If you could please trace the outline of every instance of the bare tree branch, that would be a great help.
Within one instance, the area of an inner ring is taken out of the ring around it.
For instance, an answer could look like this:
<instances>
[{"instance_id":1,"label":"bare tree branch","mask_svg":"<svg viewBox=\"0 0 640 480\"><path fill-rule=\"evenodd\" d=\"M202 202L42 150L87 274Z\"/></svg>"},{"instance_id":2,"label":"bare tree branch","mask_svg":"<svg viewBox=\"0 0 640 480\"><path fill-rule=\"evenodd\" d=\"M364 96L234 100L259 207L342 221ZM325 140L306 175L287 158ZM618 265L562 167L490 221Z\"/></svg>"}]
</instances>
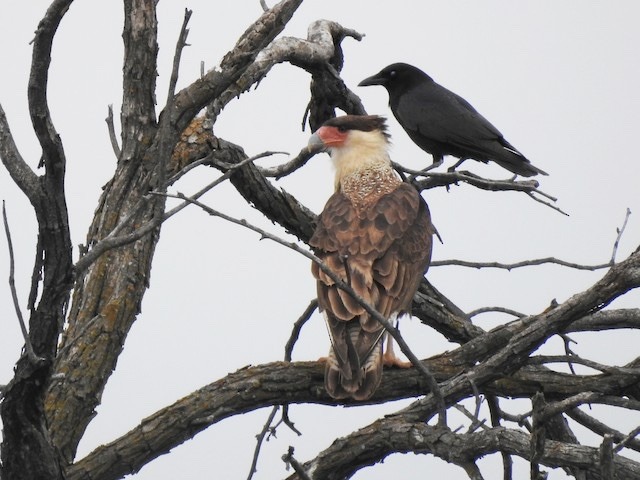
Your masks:
<instances>
[{"instance_id":1,"label":"bare tree branch","mask_svg":"<svg viewBox=\"0 0 640 480\"><path fill-rule=\"evenodd\" d=\"M290 446L288 450L287 454L283 455L282 459L287 465L292 467L298 476L302 480L311 480L310 476L305 470L303 466L293 457L294 448Z\"/></svg>"},{"instance_id":2,"label":"bare tree branch","mask_svg":"<svg viewBox=\"0 0 640 480\"><path fill-rule=\"evenodd\" d=\"M494 312L505 313L513 316L519 318L525 317L526 315L522 313L508 308L500 307L482 307L472 311L467 314L471 318L480 314L485 313Z\"/></svg>"},{"instance_id":3,"label":"bare tree branch","mask_svg":"<svg viewBox=\"0 0 640 480\"><path fill-rule=\"evenodd\" d=\"M276 404L272 409L261 431L256 436L256 447L255 447L251 465L247 480L251 480L256 472L257 474L257 465L262 445L267 434L273 431L272 423L275 416L280 408L280 406Z\"/></svg>"},{"instance_id":4,"label":"bare tree branch","mask_svg":"<svg viewBox=\"0 0 640 480\"><path fill-rule=\"evenodd\" d=\"M636 439L636 438L640 432L640 425L634 429L613 449L613 453L617 453L627 446L631 442ZM614 438L614 434L609 434L610 438Z\"/></svg>"},{"instance_id":5,"label":"bare tree branch","mask_svg":"<svg viewBox=\"0 0 640 480\"><path fill-rule=\"evenodd\" d=\"M256 436L257 441L248 478L250 480L257 471L257 465L259 454L267 432L275 436L275 431L278 425L272 426L273 421L278 410L282 407L283 411L281 421L290 427L297 435L302 435L294 426L288 417L288 404L278 405L273 407L261 432ZM294 323L291 335L285 346L284 362L290 362L292 359L292 354L294 346L304 325L310 318L313 313L317 308L318 304L317 299L313 299L310 303L301 316Z\"/></svg>"},{"instance_id":6,"label":"bare tree branch","mask_svg":"<svg viewBox=\"0 0 640 480\"><path fill-rule=\"evenodd\" d=\"M142 160L144 148L139 139L145 139L145 143L149 142L155 133L156 123L155 103L156 75L156 65L158 50L157 33L156 5L154 0L124 0L125 18L123 31L124 49L123 84L123 94L121 112L122 152L119 158L121 163L130 163L137 166Z\"/></svg>"},{"instance_id":7,"label":"bare tree branch","mask_svg":"<svg viewBox=\"0 0 640 480\"><path fill-rule=\"evenodd\" d=\"M90 472L92 480L107 480L119 478L128 473L136 471L154 458L165 453L202 430L226 418L252 410L279 404L284 397L291 403L355 404L351 401L338 402L328 396L323 387L324 364L317 362L277 362L243 369L202 388L152 415L122 437L97 449L68 468L68 480L81 480ZM528 367L511 376L507 375L492 383L477 386L482 391L512 397L527 397L534 394L539 385L545 385L545 390L549 396L566 396L579 395L586 390L605 393L633 396L633 390L640 379L640 374L621 373L608 375L570 375L534 367ZM379 403L419 395L427 388L426 379L415 369L387 369L385 373L385 380L368 403ZM461 348L426 361L440 382L450 382L462 372L464 367L460 362ZM476 351L465 363L482 362L483 353ZM473 396L471 385L465 381L463 396ZM447 398L447 404L453 404L457 398ZM244 391L245 395L233 395L237 391ZM511 420L511 416L502 411L503 416ZM523 416L517 423L526 423ZM595 402L595 397L583 398Z\"/></svg>"},{"instance_id":8,"label":"bare tree branch","mask_svg":"<svg viewBox=\"0 0 640 480\"><path fill-rule=\"evenodd\" d=\"M613 246L612 253L610 261L611 264L614 264L619 244L627 224L629 218L631 214L631 210L627 207L624 222L620 228L616 229L617 235L616 239Z\"/></svg>"},{"instance_id":9,"label":"bare tree branch","mask_svg":"<svg viewBox=\"0 0 640 480\"><path fill-rule=\"evenodd\" d=\"M83 272L101 256L110 250L130 244L149 234L167 220L190 204L187 200L162 215L158 216L146 224L137 228L130 233L121 236L121 231L130 225L131 219L135 217L140 209L154 196L163 196L164 191L152 191L140 199L137 206L105 237L89 251L79 259L75 266L76 275ZM197 199L230 177L234 170L263 157L279 153L267 151L246 159L242 162L232 166L220 177L216 179L192 196ZM170 182L174 182L177 176L170 178Z\"/></svg>"},{"instance_id":10,"label":"bare tree branch","mask_svg":"<svg viewBox=\"0 0 640 480\"><path fill-rule=\"evenodd\" d=\"M179 74L179 68L182 51L188 44L186 43L189 31L187 28L188 23L193 11L185 8L184 17L180 33L176 44L168 90L166 104L168 107L172 107L172 103L174 97Z\"/></svg>"},{"instance_id":11,"label":"bare tree branch","mask_svg":"<svg viewBox=\"0 0 640 480\"><path fill-rule=\"evenodd\" d=\"M404 422L399 418L392 421L385 420L360 430L359 434L336 440L337 448L331 452L331 456L326 452L313 462L306 462L302 465L305 470L314 472L314 479L329 479L348 478L356 471L365 466L371 465L390 454L410 452L434 455L448 462L463 464L500 451L526 459L531 461L531 454L529 448L529 436L523 432L500 427L463 434L457 434L442 428L430 426L421 422L416 423ZM573 467L599 475L592 478L601 478L599 462L593 460L598 458L598 449L594 448L548 440L539 458L540 463L549 467ZM640 464L616 455L613 461L617 475L611 480L636 480L640 478ZM336 451L356 452L350 463L344 461L344 455L336 454ZM291 475L288 480L299 479L297 475ZM375 436L371 430L375 428L380 432ZM359 448L354 448L354 442L358 442Z\"/></svg>"},{"instance_id":12,"label":"bare tree branch","mask_svg":"<svg viewBox=\"0 0 640 480\"><path fill-rule=\"evenodd\" d=\"M177 94L171 109L167 114L171 117L171 124L176 126L177 131L182 131L199 111L209 103L215 100L217 102L226 95L225 91L233 87L234 83L240 83L239 78L250 66L258 61L257 57L274 38L280 33L303 0L283 0L267 11L246 30L234 47L224 57L219 66L213 69ZM229 100L238 95L234 95L224 101L225 106ZM250 82L247 88L255 82Z\"/></svg>"},{"instance_id":13,"label":"bare tree branch","mask_svg":"<svg viewBox=\"0 0 640 480\"><path fill-rule=\"evenodd\" d=\"M0 465L0 476L17 480L38 478L59 479L63 476L58 453L50 437L44 411L44 400L52 363L55 357L60 333L63 327L72 283L72 250L64 186L66 162L62 144L52 122L47 100L47 88L53 38L61 21L71 4L71 0L53 0L39 24L33 43L33 54L27 91L29 111L34 131L42 149L42 162L45 167L45 174L39 181L38 191L34 187L34 177L18 157L3 116L1 129L3 162L29 198L35 211L38 224L38 238L36 255L37 275L35 269L30 297L29 339L35 355L45 360L34 364L28 355L22 355L15 366L13 378L5 390L0 410L3 424L2 461ZM42 288L38 304L35 305L36 277Z\"/></svg>"},{"instance_id":14,"label":"bare tree branch","mask_svg":"<svg viewBox=\"0 0 640 480\"><path fill-rule=\"evenodd\" d=\"M604 307L614 299L631 289L640 286L640 252L636 252L625 260L611 268L603 278L584 292L575 295L559 306L534 317L528 317L513 323L524 327L521 331L508 339L504 347L491 351L488 356L464 373L439 384L447 403L461 398L462 391L468 392L469 384L466 377L471 376L479 388L501 376L517 370L527 359L529 354L534 350L552 334L562 330L574 320ZM371 441L378 441L388 435L382 432L395 421L414 422L424 422L438 410L432 397L428 396L418 400L408 407L392 415L388 415L368 427ZM333 444L319 455L315 460L305 463L306 469L312 468L316 471L329 467L322 463L345 447L342 443L357 440L360 445L364 444L369 438L363 438L362 429L342 439L340 443ZM457 349L461 353L470 348L476 350L477 342L471 341ZM339 467L353 469L361 468L364 464L353 465L359 461L350 460L349 464ZM613 405L619 403L629 407L629 402L616 402L615 397L607 401ZM366 462L379 461L383 457L371 455ZM601 395L588 395L589 401L601 400ZM339 468L330 461L332 472ZM385 449L383 456L389 455L389 449Z\"/></svg>"},{"instance_id":15,"label":"bare tree branch","mask_svg":"<svg viewBox=\"0 0 640 480\"><path fill-rule=\"evenodd\" d=\"M316 153L311 151L305 147L291 160L283 164L270 168L260 168L259 171L266 177L275 177L277 180L292 173L306 164Z\"/></svg>"},{"instance_id":16,"label":"bare tree branch","mask_svg":"<svg viewBox=\"0 0 640 480\"><path fill-rule=\"evenodd\" d=\"M461 266L479 269L482 268L493 268L510 270L523 267L534 266L546 264L556 264L562 266L579 270L583 270L594 271L599 269L608 268L615 264L615 259L619 243L627 224L631 212L628 208L622 227L616 229L617 236L613 246L613 252L610 260L606 263L591 265L580 264L566 261L552 257L548 257L511 263L491 262L475 262L455 259L447 260L433 261L430 266Z\"/></svg>"},{"instance_id":17,"label":"bare tree branch","mask_svg":"<svg viewBox=\"0 0 640 480\"><path fill-rule=\"evenodd\" d=\"M482 268L492 268L510 270L518 268L548 264L554 264L579 270L584 270L593 271L611 267L612 263L606 263L591 265L585 265L566 261L552 257L547 257L543 258L527 260L512 263L490 262L481 262L452 259L433 261L431 265L434 267L445 266L460 266L479 269Z\"/></svg>"},{"instance_id":18,"label":"bare tree branch","mask_svg":"<svg viewBox=\"0 0 640 480\"><path fill-rule=\"evenodd\" d=\"M629 371L631 372L640 371L636 368L628 368L605 365L579 356L574 354L575 355L537 355L530 357L528 363L534 365L550 363L571 363L583 365L596 370L606 373L617 371Z\"/></svg>"},{"instance_id":19,"label":"bare tree branch","mask_svg":"<svg viewBox=\"0 0 640 480\"><path fill-rule=\"evenodd\" d=\"M457 185L461 181L481 189L491 191L518 191L523 192L536 201L543 204L564 215L569 215L552 203L546 201L539 197L550 199L554 203L558 199L538 189L539 185L538 180L515 180L515 178L504 180L500 180L486 179L467 171L461 171L435 172L431 170L427 172L423 170L418 171L406 168L401 165L394 162L394 165L399 172L411 174L410 181L414 184L421 190L444 186L448 187L452 185ZM426 177L419 181L417 177Z\"/></svg>"},{"instance_id":20,"label":"bare tree branch","mask_svg":"<svg viewBox=\"0 0 640 480\"><path fill-rule=\"evenodd\" d=\"M595 433L603 437L608 434L611 435L614 440L621 443L616 447L616 451L619 451L619 447L625 447L640 452L640 441L624 434L608 426L602 422L585 413L578 408L574 408L566 411L567 415L581 425ZM630 433L634 433L636 429Z\"/></svg>"},{"instance_id":21,"label":"bare tree branch","mask_svg":"<svg viewBox=\"0 0 640 480\"><path fill-rule=\"evenodd\" d=\"M13 246L10 231L5 205L4 199L2 202L2 211L4 227L6 236L9 256L9 280L8 280L14 306L22 334L25 342L25 346L29 360L34 364L37 364L44 360L35 354L22 314L15 285L14 273L15 269Z\"/></svg>"},{"instance_id":22,"label":"bare tree branch","mask_svg":"<svg viewBox=\"0 0 640 480\"><path fill-rule=\"evenodd\" d=\"M20 154L14 140L2 105L0 105L0 158L16 185L22 190L32 203L37 201L41 194L37 176L26 163Z\"/></svg>"},{"instance_id":23,"label":"bare tree branch","mask_svg":"<svg viewBox=\"0 0 640 480\"><path fill-rule=\"evenodd\" d=\"M107 125L109 137L113 151L115 155L116 159L119 159L121 152L120 146L119 146L115 129L113 111L113 105L109 104L108 107L108 114L105 121Z\"/></svg>"},{"instance_id":24,"label":"bare tree branch","mask_svg":"<svg viewBox=\"0 0 640 480\"><path fill-rule=\"evenodd\" d=\"M28 93L29 111L34 130L43 151L42 162L47 170L47 176L58 184L63 182L66 161L61 141L52 121L47 100L47 90L53 38L62 19L68 10L73 0L54 0L49 7L45 15L38 25L33 43L33 54L30 75L28 85Z\"/></svg>"},{"instance_id":25,"label":"bare tree branch","mask_svg":"<svg viewBox=\"0 0 640 480\"><path fill-rule=\"evenodd\" d=\"M343 38L348 36L358 40L362 39L362 34L350 29L345 28L335 22L320 20L310 24L306 40L290 37L283 37L276 40L264 49L242 76L235 84L230 84L223 93L215 98L208 111L209 117L214 120L220 112L229 101L245 92L264 77L274 65L287 61L292 64L307 69L318 69L321 65L328 64L336 51L336 47ZM359 100L353 93L345 91L352 103L363 113L364 109Z\"/></svg>"},{"instance_id":26,"label":"bare tree branch","mask_svg":"<svg viewBox=\"0 0 640 480\"><path fill-rule=\"evenodd\" d=\"M291 361L292 357L293 349L301 331L303 326L310 318L313 313L318 307L318 303L317 299L313 299L310 303L300 317L294 323L291 335L285 346L285 354L284 361Z\"/></svg>"}]
</instances>

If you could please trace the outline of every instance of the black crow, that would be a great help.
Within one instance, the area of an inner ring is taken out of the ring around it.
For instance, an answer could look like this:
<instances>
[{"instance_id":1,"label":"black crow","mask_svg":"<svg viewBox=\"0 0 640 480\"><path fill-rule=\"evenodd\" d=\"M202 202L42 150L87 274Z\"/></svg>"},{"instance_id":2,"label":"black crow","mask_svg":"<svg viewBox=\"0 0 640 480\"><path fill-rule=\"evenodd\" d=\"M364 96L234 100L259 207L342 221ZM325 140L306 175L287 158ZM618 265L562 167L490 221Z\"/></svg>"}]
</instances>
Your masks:
<instances>
[{"instance_id":1,"label":"black crow","mask_svg":"<svg viewBox=\"0 0 640 480\"><path fill-rule=\"evenodd\" d=\"M434 163L429 169L438 166L442 163L444 155L451 155L460 159L456 167L466 159L473 159L484 162L493 161L512 172L527 177L547 173L531 164L529 160L507 141L499 131L464 99L433 81L431 77L415 67L404 63L397 63L388 66L376 74L361 81L358 86L381 85L387 89L389 96L389 104L393 114L412 140L421 148L432 155Z\"/></svg>"}]
</instances>

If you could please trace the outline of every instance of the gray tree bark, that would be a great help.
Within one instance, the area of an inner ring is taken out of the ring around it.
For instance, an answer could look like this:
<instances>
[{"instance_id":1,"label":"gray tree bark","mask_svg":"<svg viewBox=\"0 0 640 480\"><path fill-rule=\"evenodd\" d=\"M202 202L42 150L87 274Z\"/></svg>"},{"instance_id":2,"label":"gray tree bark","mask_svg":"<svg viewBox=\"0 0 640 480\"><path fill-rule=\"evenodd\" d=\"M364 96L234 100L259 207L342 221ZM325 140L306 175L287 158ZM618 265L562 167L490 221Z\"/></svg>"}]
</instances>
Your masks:
<instances>
[{"instance_id":1,"label":"gray tree bark","mask_svg":"<svg viewBox=\"0 0 640 480\"><path fill-rule=\"evenodd\" d=\"M51 118L46 95L52 41L72 0L53 0L36 31L29 88L29 112L42 152L43 174L39 175L24 162L13 140L8 121L0 105L0 156L5 167L32 204L38 221L38 242L30 300L29 341L38 359L23 354L17 362L14 378L3 389L0 410L3 423L0 474L1 479L78 479L105 480L122 478L221 420L259 408L297 403L339 405L323 391L323 366L317 362L276 362L244 369L217 380L141 421L138 427L78 460L75 455L137 316L148 284L155 251L165 213L165 189L196 162L221 171L250 205L305 243L311 237L317 217L293 196L273 185L269 176L281 176L305 164L307 153L273 173L251 164L241 147L214 136L211 129L227 104L261 80L276 64L285 63L310 73L311 98L306 112L312 131L335 114L336 108L355 115L367 112L339 76L345 60L340 46L345 37L362 38L359 33L327 20L312 23L307 39L278 37L303 0L284 0L267 10L242 34L218 66L177 93L173 80L165 103L156 119L157 25L156 0L124 0L124 48L122 127L117 166L100 199L79 260L73 265L64 184L66 163L64 149ZM640 463L619 456L610 442L640 452L640 443L576 408L581 405L597 403L635 410L640 409L640 357L624 367L603 366L575 357L601 372L597 375L562 374L545 367L556 358L533 358L532 353L551 336L573 332L640 327L640 309L601 310L615 299L640 286L640 255L638 251L610 268L601 280L563 303L487 331L471 323L469 316L425 280L414 300L413 315L460 347L424 361L436 378L448 410L461 400L486 395L493 423L463 434L426 423L439 412L427 380L415 369L386 371L384 383L367 403L381 403L404 398L416 398L412 404L334 442L314 458L294 465L298 471L288 478L342 479L397 452L429 453L463 468L470 478L483 478L475 462L484 455L502 453L506 478L510 478L510 456L522 457L532 464L532 479L539 474L539 465L563 468L579 479L640 479ZM536 181L494 181L452 172L431 174L415 182L420 189L438 188L462 181L482 189L536 192ZM572 418L604 438L601 449L581 446L565 419ZM500 398L532 398L534 409L515 418L500 409ZM180 52L185 42L185 35L178 42L172 80L177 78Z\"/></svg>"}]
</instances>

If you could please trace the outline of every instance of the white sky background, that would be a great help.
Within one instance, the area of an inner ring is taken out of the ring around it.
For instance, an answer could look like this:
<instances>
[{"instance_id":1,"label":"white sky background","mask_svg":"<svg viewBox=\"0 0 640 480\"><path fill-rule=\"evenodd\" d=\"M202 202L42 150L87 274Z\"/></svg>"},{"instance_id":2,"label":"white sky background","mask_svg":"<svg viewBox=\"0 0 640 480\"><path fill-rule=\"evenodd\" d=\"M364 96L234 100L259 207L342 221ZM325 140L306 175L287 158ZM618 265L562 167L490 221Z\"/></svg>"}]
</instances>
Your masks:
<instances>
[{"instance_id":1,"label":"white sky background","mask_svg":"<svg viewBox=\"0 0 640 480\"><path fill-rule=\"evenodd\" d=\"M358 82L390 63L402 60L420 67L440 83L466 98L536 165L551 175L540 178L542 190L559 198L558 205L571 215L567 218L519 193L482 191L466 185L424 193L445 244L435 246L434 258L508 262L550 256L585 264L606 262L627 207L633 212L617 253L622 260L640 244L637 146L640 127L639 3L633 1L605 2L582 1L388 2L309 0L302 5L283 34L304 37L309 22L325 17L366 34L362 42L346 38L344 80L362 99L369 112L390 116L394 160L414 168L429 164L432 159L410 142L389 111L383 87L356 88ZM124 433L148 415L196 389L246 365L280 360L292 325L316 293L306 259L256 235L191 208L164 224L142 313L127 339L125 350L80 448L79 457ZM109 103L118 113L121 100L122 2L96 1L74 2L54 41L49 96L53 119L64 143L68 161L67 190L74 245L82 244L99 196L115 165L104 121ZM287 64L276 66L257 89L230 103L214 128L217 135L243 146L249 156L269 149L298 153L310 134L299 129L308 97L309 75ZM445 267L431 269L428 276L435 286L466 311L496 304L531 314L543 310L554 297L561 302L597 281L605 272L576 272L552 265L506 272ZM173 52L185 7L193 9L188 48L184 50L179 88L198 78L201 60L211 69L261 11L259 2L164 1L159 3L160 61L157 97L160 109L164 102ZM267 410L225 420L146 467L134 478L159 479L246 478L257 434L266 419ZM30 126L26 97L33 33L49 2L36 0L26 3L3 0L0 4L0 97L21 153L34 169L41 153ZM311 459L338 435L345 435L398 405L370 408L291 407L291 417L304 435L299 438L281 426L277 439L265 444L256 479L286 477L280 457L292 444L300 461ZM29 204L1 167L0 197L6 200L16 254L18 291L25 310L35 246L35 219ZM9 275L5 240L0 241L0 384L9 382L22 342L5 278ZM280 184L318 213L333 189L329 157L322 155ZM396 455L376 468L361 470L356 479L381 479L387 473L400 478L423 478L425 472L465 480L464 472L431 457ZM638 333L576 335L575 351L605 363L622 364L637 356ZM254 221L276 233L282 233L255 213L228 184L207 195L204 200L219 210ZM418 356L430 356L455 347L415 321L405 320L401 331ZM312 360L327 353L329 342L319 315L304 330L293 359ZM218 176L214 169L199 168L176 187L186 194ZM495 178L508 178L507 171L468 160L464 168ZM615 427L628 432L640 423L640 417L615 416ZM487 315L475 319L485 329L511 318ZM502 470L498 459L480 462L488 478ZM636 292L613 304L617 307L636 307L640 297ZM544 350L561 353L561 342L553 340ZM286 160L286 156L259 161L268 165ZM560 471L553 471L550 480L566 478Z\"/></svg>"}]
</instances>

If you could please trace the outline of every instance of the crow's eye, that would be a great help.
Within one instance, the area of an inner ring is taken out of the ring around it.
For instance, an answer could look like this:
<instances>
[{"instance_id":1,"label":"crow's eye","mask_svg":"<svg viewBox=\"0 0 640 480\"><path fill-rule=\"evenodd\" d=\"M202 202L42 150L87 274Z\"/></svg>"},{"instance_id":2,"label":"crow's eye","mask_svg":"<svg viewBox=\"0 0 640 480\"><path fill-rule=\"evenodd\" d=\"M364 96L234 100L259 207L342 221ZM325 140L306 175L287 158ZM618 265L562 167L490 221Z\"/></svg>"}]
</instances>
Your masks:
<instances>
[{"instance_id":1,"label":"crow's eye","mask_svg":"<svg viewBox=\"0 0 640 480\"><path fill-rule=\"evenodd\" d=\"M391 70L389 73L389 77L393 78L396 77L397 73L396 70Z\"/></svg>"}]
</instances>

